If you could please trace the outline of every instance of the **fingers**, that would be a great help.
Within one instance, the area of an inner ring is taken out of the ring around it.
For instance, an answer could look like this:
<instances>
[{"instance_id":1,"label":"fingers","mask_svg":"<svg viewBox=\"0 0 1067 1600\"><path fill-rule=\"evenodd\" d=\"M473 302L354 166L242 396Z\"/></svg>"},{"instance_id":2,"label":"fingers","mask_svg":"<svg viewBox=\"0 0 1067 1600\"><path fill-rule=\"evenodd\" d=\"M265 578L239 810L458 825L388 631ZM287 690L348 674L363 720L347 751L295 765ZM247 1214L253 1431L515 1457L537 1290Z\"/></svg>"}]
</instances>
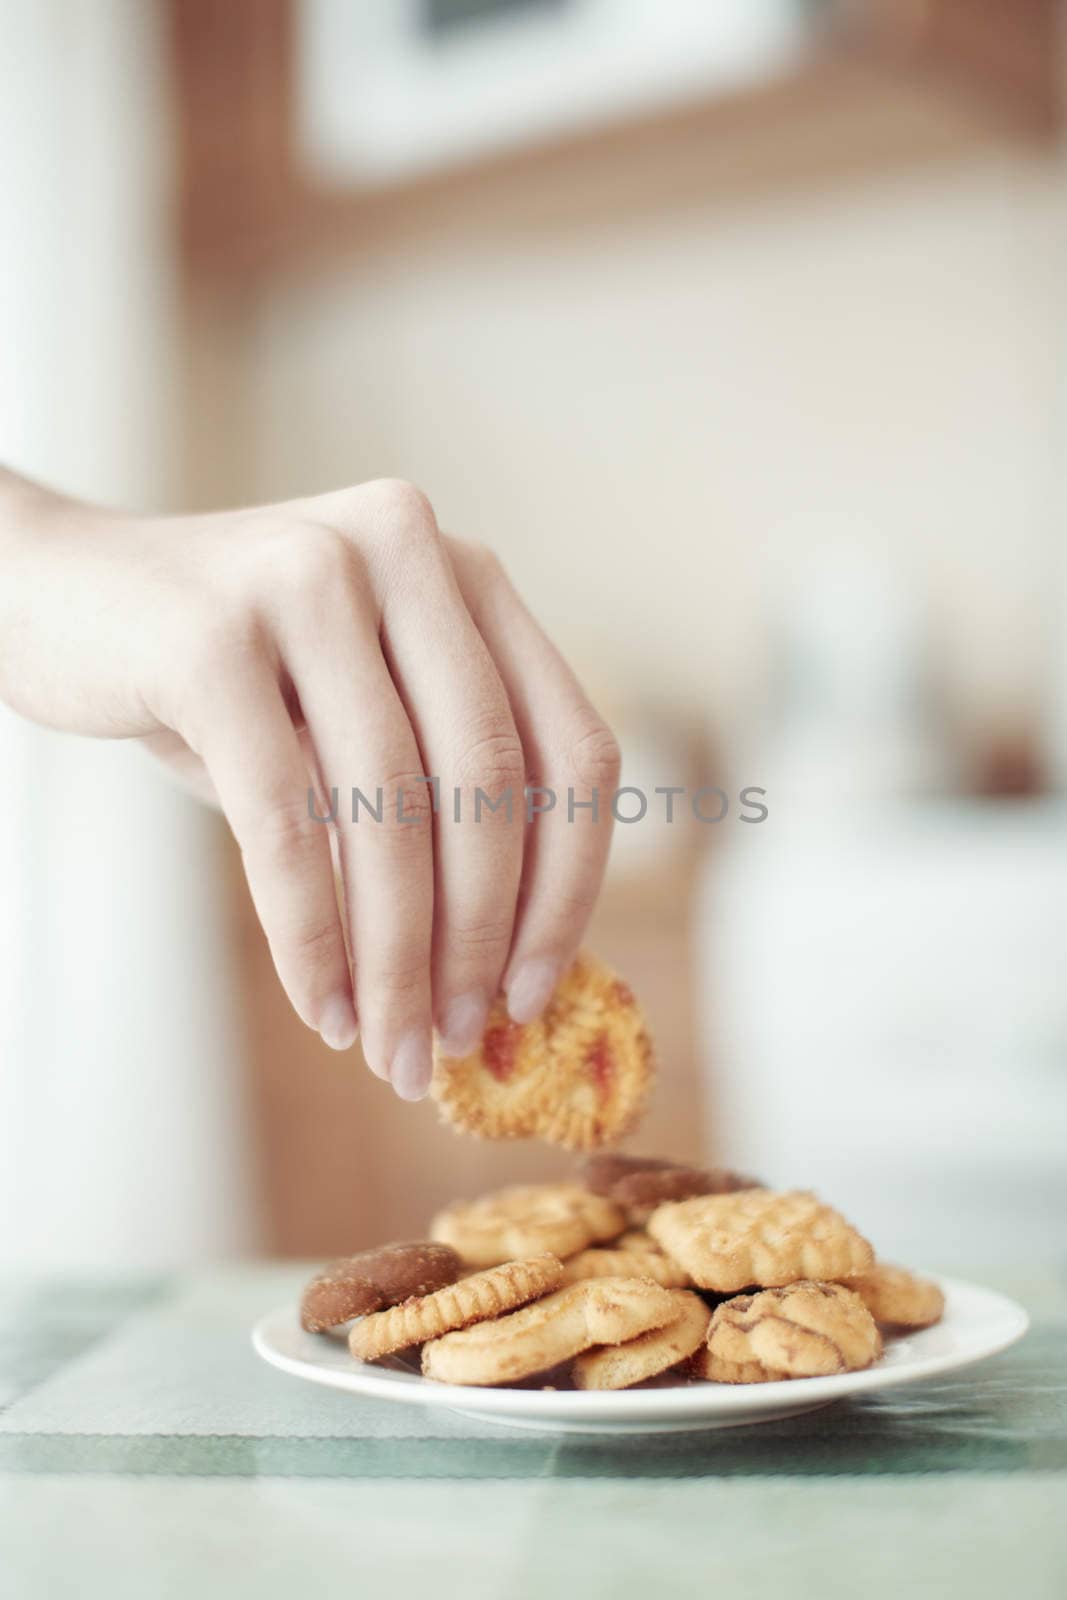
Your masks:
<instances>
[{"instance_id":1,"label":"fingers","mask_svg":"<svg viewBox=\"0 0 1067 1600\"><path fill-rule=\"evenodd\" d=\"M537 814L527 833L516 926L503 980L511 1016L518 1022L531 1021L545 1006L560 976L577 951L602 881L610 846L613 796L619 780L620 756L613 735L592 707L568 666L536 624L492 555L450 539L449 544L460 589L504 685L524 751L531 804ZM545 790L556 795L551 810Z\"/></svg>"},{"instance_id":2,"label":"fingers","mask_svg":"<svg viewBox=\"0 0 1067 1600\"><path fill-rule=\"evenodd\" d=\"M386 666L377 634L377 618L353 551L333 563L330 580L290 600L282 630L282 647L314 749L325 795L338 795L336 827L357 1006L365 1057L377 1076L388 1078L401 1098L418 1099L427 1092L432 1070L431 943L434 897L430 790L420 780L427 769L409 720Z\"/></svg>"},{"instance_id":3,"label":"fingers","mask_svg":"<svg viewBox=\"0 0 1067 1600\"><path fill-rule=\"evenodd\" d=\"M434 909L432 976L435 1021L445 1053L458 1056L470 1053L482 1035L489 1007L499 990L512 939L523 852L525 760L506 692L487 649L466 608L441 539L432 528L420 545L407 551L404 592L386 593L382 615L382 637L394 680L405 705L426 764L424 772L437 778L439 801L434 830ZM422 604L412 607L408 585L415 585Z\"/></svg>"},{"instance_id":4,"label":"fingers","mask_svg":"<svg viewBox=\"0 0 1067 1600\"><path fill-rule=\"evenodd\" d=\"M296 1011L334 1049L348 1049L355 1040L357 1027L326 828L311 819L307 805L308 773L293 726L270 664L250 649L239 656L230 650L201 693L192 738L210 773L218 799L240 846L250 891L280 978Z\"/></svg>"}]
</instances>

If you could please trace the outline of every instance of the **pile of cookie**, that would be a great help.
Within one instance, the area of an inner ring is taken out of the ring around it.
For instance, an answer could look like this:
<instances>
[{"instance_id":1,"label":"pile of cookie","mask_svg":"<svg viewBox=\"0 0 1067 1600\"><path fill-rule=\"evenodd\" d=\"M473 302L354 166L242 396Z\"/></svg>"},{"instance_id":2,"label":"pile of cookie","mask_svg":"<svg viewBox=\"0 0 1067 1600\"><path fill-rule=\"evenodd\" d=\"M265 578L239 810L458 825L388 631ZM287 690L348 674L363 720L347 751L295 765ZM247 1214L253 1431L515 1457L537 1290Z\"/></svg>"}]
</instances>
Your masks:
<instances>
[{"instance_id":1,"label":"pile of cookie","mask_svg":"<svg viewBox=\"0 0 1067 1600\"><path fill-rule=\"evenodd\" d=\"M943 1298L936 1284L876 1261L871 1245L841 1214L808 1191L777 1192L735 1173L689 1167L665 1160L602 1154L588 1159L574 1181L517 1186L446 1208L432 1220L429 1241L389 1245L332 1263L307 1284L301 1306L302 1326L315 1333L350 1325L348 1344L356 1359L375 1361L421 1349L421 1370L428 1378L457 1385L511 1385L535 1379L552 1388L621 1389L670 1373L679 1381L749 1383L835 1374L863 1369L881 1357L885 1337L930 1326L942 1316Z\"/></svg>"}]
</instances>

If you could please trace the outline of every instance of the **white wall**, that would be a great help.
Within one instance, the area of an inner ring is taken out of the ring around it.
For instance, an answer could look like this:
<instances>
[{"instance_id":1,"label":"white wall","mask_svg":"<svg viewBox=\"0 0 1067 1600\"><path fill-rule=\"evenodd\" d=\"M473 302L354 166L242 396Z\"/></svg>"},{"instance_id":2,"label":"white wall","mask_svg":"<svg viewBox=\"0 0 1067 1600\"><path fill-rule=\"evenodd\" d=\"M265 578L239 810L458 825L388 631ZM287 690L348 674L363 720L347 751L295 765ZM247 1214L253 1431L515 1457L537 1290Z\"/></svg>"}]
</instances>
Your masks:
<instances>
[{"instance_id":1,"label":"white wall","mask_svg":"<svg viewBox=\"0 0 1067 1600\"><path fill-rule=\"evenodd\" d=\"M430 222L404 216L325 279L310 274L263 297L252 355L260 492L268 496L385 471L414 477L433 497L446 524L495 543L541 616L623 727L645 699L715 720L744 781L770 784L769 826L722 835L695 912L695 979L704 1019L710 1150L775 1182L816 1184L901 1258L940 1266L1007 1259L1021 1236L1051 1250L1063 1207L1065 875L1067 844L1062 808L888 805L916 770L951 771L954 742L1044 713L1064 652L1062 558L1067 189L1061 162L1006 147L974 145L936 162L725 198L655 199L632 212L571 191L554 224L510 226L464 193ZM805 626L840 636L827 651L850 723L808 755L817 801L790 790L767 672L767 628L794 582L818 575ZM876 662L918 630L915 660L890 673L889 730L862 642L883 626ZM869 568L823 557L826 539L881 548ZM926 684L926 743L908 726L911 684Z\"/></svg>"},{"instance_id":2,"label":"white wall","mask_svg":"<svg viewBox=\"0 0 1067 1600\"><path fill-rule=\"evenodd\" d=\"M609 689L655 688L735 718L760 690L762 610L789 565L829 527L892 545L907 577L934 608L945 679L965 715L998 715L1034 700L1051 621L1044 602L1056 521L1053 437L1067 272L1062 171L1051 159L989 144L927 165L706 201L649 203L639 213L508 230L486 206L466 205L438 229L404 228L324 279L311 276L265 296L254 358L261 491L267 495L386 470L414 477L432 494L448 524L496 543L549 626Z\"/></svg>"},{"instance_id":3,"label":"white wall","mask_svg":"<svg viewBox=\"0 0 1067 1600\"><path fill-rule=\"evenodd\" d=\"M170 1263L233 1252L253 1243L224 934L212 875L217 839L214 824L156 773L140 750L46 734L0 712L0 1266L36 1267ZM172 487L175 306L168 265L166 149L157 8L131 0L0 0L0 457L12 467L88 497L136 506L166 503Z\"/></svg>"}]
</instances>

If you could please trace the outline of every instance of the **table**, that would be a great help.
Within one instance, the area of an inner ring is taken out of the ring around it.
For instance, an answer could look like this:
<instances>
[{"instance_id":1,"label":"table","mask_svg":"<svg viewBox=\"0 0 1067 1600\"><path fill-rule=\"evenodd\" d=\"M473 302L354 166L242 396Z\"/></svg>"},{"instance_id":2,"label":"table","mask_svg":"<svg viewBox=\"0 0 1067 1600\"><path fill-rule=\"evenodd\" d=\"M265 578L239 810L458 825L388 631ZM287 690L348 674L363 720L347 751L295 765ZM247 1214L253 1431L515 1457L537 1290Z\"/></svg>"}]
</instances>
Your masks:
<instances>
[{"instance_id":1,"label":"table","mask_svg":"<svg viewBox=\"0 0 1067 1600\"><path fill-rule=\"evenodd\" d=\"M320 1593L462 1595L464 1600L688 1596L783 1594L833 1600L1022 1594L1031 1600L1067 1595L1067 1271L994 1272L953 1268L1023 1299L1035 1321L1025 1342L971 1372L746 1430L627 1439L541 1436L311 1387L262 1365L249 1349L249 1327L259 1314L295 1294L305 1268L257 1266L214 1270L180 1278L10 1284L0 1295L0 1592L6 1600L111 1600Z\"/></svg>"}]
</instances>

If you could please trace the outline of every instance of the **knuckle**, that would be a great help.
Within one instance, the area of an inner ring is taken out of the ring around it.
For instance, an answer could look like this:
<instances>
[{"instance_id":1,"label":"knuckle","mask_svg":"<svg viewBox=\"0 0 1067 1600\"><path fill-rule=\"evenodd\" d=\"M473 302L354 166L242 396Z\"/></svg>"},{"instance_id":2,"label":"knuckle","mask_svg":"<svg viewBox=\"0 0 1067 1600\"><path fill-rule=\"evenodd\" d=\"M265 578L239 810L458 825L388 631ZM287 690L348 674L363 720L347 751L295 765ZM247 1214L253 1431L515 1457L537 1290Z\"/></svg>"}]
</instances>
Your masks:
<instances>
[{"instance_id":1,"label":"knuckle","mask_svg":"<svg viewBox=\"0 0 1067 1600\"><path fill-rule=\"evenodd\" d=\"M495 795L509 788L520 792L525 780L525 766L524 753L515 729L500 727L482 735L466 746L456 763L455 774L458 787L472 793L478 788L491 795Z\"/></svg>"},{"instance_id":2,"label":"knuckle","mask_svg":"<svg viewBox=\"0 0 1067 1600\"><path fill-rule=\"evenodd\" d=\"M621 751L617 740L607 725L598 720L578 736L570 746L567 763L570 772L582 787L597 788L612 788L617 784L621 771L622 762Z\"/></svg>"},{"instance_id":3,"label":"knuckle","mask_svg":"<svg viewBox=\"0 0 1067 1600\"><path fill-rule=\"evenodd\" d=\"M467 918L461 917L449 923L449 937L462 952L475 955L494 952L509 944L512 932L512 920L507 917L483 915L473 915Z\"/></svg>"},{"instance_id":4,"label":"knuckle","mask_svg":"<svg viewBox=\"0 0 1067 1600\"><path fill-rule=\"evenodd\" d=\"M239 843L244 856L254 858L258 865L278 871L290 871L313 857L321 847L321 824L314 823L308 815L306 800L299 805L293 802L268 807L255 819L238 826Z\"/></svg>"},{"instance_id":5,"label":"knuckle","mask_svg":"<svg viewBox=\"0 0 1067 1600\"><path fill-rule=\"evenodd\" d=\"M555 897L555 914L558 926L563 929L585 924L596 903L599 880L595 880L584 887L574 885L558 890Z\"/></svg>"},{"instance_id":6,"label":"knuckle","mask_svg":"<svg viewBox=\"0 0 1067 1600\"><path fill-rule=\"evenodd\" d=\"M381 785L384 803L382 836L395 848L406 846L413 849L421 847L433 815L433 793L430 785L420 780L426 775L413 771L404 771L386 778Z\"/></svg>"},{"instance_id":7,"label":"knuckle","mask_svg":"<svg viewBox=\"0 0 1067 1600\"><path fill-rule=\"evenodd\" d=\"M411 948L405 941L391 945L387 944L371 968L366 969L367 986L373 993L378 1004L388 1010L406 1002L425 1000L428 983L429 965L429 952Z\"/></svg>"},{"instance_id":8,"label":"knuckle","mask_svg":"<svg viewBox=\"0 0 1067 1600\"><path fill-rule=\"evenodd\" d=\"M339 583L346 582L351 574L351 553L347 541L341 533L320 523L293 524L263 541L260 548L260 557L266 578L276 591L280 586L284 592L307 598L316 603L336 590Z\"/></svg>"},{"instance_id":9,"label":"knuckle","mask_svg":"<svg viewBox=\"0 0 1067 1600\"><path fill-rule=\"evenodd\" d=\"M407 480L386 478L365 486L376 506L385 532L391 541L401 539L408 543L424 543L437 540L439 535L436 517L431 502L425 493Z\"/></svg>"},{"instance_id":10,"label":"knuckle","mask_svg":"<svg viewBox=\"0 0 1067 1600\"><path fill-rule=\"evenodd\" d=\"M339 941L339 931L335 920L323 920L319 918L302 923L288 933L289 944L301 965L316 973L326 967L338 953Z\"/></svg>"},{"instance_id":11,"label":"knuckle","mask_svg":"<svg viewBox=\"0 0 1067 1600\"><path fill-rule=\"evenodd\" d=\"M213 597L211 604L194 606L192 622L175 634L173 658L180 664L175 676L176 692L174 711L176 725L199 749L199 727L203 714L219 694L220 687L245 675L257 659L267 654L267 644L260 622L254 611L241 603Z\"/></svg>"},{"instance_id":12,"label":"knuckle","mask_svg":"<svg viewBox=\"0 0 1067 1600\"><path fill-rule=\"evenodd\" d=\"M458 538L454 536L446 536L445 542L452 559L484 585L503 577L504 569L496 550L481 542Z\"/></svg>"}]
</instances>

